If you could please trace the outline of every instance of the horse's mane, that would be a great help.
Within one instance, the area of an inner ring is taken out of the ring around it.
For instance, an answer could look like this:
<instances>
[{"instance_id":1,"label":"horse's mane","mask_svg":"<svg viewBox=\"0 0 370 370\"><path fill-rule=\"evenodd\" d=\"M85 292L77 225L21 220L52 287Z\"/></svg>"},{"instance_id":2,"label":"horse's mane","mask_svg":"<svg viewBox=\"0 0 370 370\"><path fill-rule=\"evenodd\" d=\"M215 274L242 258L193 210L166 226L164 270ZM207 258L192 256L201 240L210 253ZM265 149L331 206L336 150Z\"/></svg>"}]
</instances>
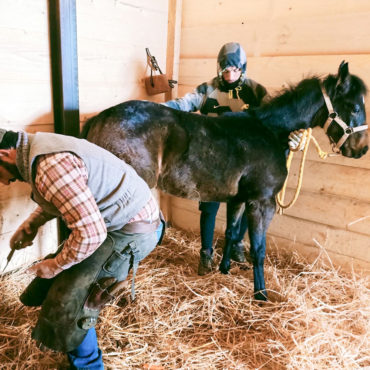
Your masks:
<instances>
[{"instance_id":1,"label":"horse's mane","mask_svg":"<svg viewBox=\"0 0 370 370\"><path fill-rule=\"evenodd\" d=\"M290 84L286 87L283 88L270 97L263 105L262 108L266 106L271 109L277 108L283 105L290 104L294 104L301 101L304 95L306 95L308 90L314 89L323 78L322 76L310 76L295 84ZM363 80L355 75L350 75L349 85L349 89L348 94L353 95L357 95L359 94L366 95L368 90ZM334 88L337 82L337 76L329 74L325 79L330 89Z\"/></svg>"},{"instance_id":2,"label":"horse's mane","mask_svg":"<svg viewBox=\"0 0 370 370\"><path fill-rule=\"evenodd\" d=\"M336 87L338 79L336 75L329 74L325 77L313 76L306 78L294 85L290 85L282 89L269 98L262 106L255 108L251 110L268 128L271 123L276 130L278 127L283 128L290 115L296 113L304 111L308 112L311 107L311 102L317 98L317 94L321 94L319 82L324 81L327 90L330 96ZM349 75L347 87L346 95L355 97L361 94L366 96L367 88L363 80L355 75ZM275 119L279 116L279 120Z\"/></svg>"}]
</instances>

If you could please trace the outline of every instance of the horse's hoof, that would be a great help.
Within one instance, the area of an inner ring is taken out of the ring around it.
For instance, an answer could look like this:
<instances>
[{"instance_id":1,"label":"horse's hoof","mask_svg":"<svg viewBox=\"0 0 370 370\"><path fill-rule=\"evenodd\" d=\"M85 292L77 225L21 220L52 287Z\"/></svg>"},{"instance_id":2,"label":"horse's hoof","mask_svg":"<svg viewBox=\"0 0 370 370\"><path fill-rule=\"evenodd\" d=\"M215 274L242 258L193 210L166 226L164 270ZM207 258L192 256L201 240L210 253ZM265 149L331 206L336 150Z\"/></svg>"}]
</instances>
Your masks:
<instances>
[{"instance_id":1,"label":"horse's hoof","mask_svg":"<svg viewBox=\"0 0 370 370\"><path fill-rule=\"evenodd\" d=\"M214 269L214 267L215 265L211 256L205 254L201 254L198 267L198 275L202 276L211 273Z\"/></svg>"},{"instance_id":2,"label":"horse's hoof","mask_svg":"<svg viewBox=\"0 0 370 370\"><path fill-rule=\"evenodd\" d=\"M267 296L267 292L265 291L259 291L254 293L254 298L259 301L266 301L268 300Z\"/></svg>"},{"instance_id":3,"label":"horse's hoof","mask_svg":"<svg viewBox=\"0 0 370 370\"><path fill-rule=\"evenodd\" d=\"M221 263L219 267L220 272L223 274L228 274L230 269L230 262L222 262L221 260Z\"/></svg>"},{"instance_id":4,"label":"horse's hoof","mask_svg":"<svg viewBox=\"0 0 370 370\"><path fill-rule=\"evenodd\" d=\"M230 257L233 261L241 263L243 263L247 262L247 260L245 254L245 247L243 242L242 241L232 245Z\"/></svg>"}]
</instances>

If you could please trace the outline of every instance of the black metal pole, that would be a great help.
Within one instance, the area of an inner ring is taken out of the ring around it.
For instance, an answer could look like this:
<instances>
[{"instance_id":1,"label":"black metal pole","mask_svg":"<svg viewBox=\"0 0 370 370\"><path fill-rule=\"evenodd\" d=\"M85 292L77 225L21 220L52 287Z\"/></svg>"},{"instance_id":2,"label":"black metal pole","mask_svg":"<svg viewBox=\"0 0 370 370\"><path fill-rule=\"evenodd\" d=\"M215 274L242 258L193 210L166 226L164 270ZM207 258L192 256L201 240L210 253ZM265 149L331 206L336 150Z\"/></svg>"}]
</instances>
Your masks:
<instances>
[{"instance_id":1,"label":"black metal pole","mask_svg":"<svg viewBox=\"0 0 370 370\"><path fill-rule=\"evenodd\" d=\"M50 42L51 67L52 79L53 106L55 131L57 133L74 136L79 136L79 106L78 83L78 67L77 44L76 7L75 0L49 0L49 20Z\"/></svg>"},{"instance_id":2,"label":"black metal pole","mask_svg":"<svg viewBox=\"0 0 370 370\"><path fill-rule=\"evenodd\" d=\"M80 129L79 110L78 79L77 33L76 18L76 5L75 0L49 0L48 4L51 71L54 121L54 130L56 133L74 136L79 136ZM63 221L59 219L59 243L67 238L70 232Z\"/></svg>"}]
</instances>

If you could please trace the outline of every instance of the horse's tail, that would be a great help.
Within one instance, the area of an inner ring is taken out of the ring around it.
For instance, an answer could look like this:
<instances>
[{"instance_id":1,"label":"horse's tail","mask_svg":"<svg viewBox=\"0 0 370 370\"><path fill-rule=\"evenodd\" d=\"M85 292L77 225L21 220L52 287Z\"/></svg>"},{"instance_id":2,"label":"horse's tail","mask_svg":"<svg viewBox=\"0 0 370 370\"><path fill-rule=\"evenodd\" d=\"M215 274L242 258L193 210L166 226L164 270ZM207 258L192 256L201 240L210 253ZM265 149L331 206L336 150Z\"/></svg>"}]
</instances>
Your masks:
<instances>
[{"instance_id":1,"label":"horse's tail","mask_svg":"<svg viewBox=\"0 0 370 370\"><path fill-rule=\"evenodd\" d=\"M81 133L80 132L80 136L79 134L80 138L86 139L88 135L90 129L94 122L94 120L95 116L90 118L84 123Z\"/></svg>"}]
</instances>

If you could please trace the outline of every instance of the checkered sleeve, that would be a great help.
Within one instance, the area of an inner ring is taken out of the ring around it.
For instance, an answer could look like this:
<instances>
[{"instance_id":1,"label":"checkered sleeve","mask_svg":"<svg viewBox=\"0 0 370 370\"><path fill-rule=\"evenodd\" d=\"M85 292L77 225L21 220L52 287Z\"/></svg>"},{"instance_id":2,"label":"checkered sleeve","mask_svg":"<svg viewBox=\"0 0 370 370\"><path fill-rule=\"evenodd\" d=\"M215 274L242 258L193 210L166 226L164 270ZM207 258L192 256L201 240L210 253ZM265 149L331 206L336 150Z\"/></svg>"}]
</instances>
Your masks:
<instances>
[{"instance_id":1,"label":"checkered sleeve","mask_svg":"<svg viewBox=\"0 0 370 370\"><path fill-rule=\"evenodd\" d=\"M71 233L65 242L63 248L55 258L56 265L61 269L66 269L85 259L93 253L101 244L105 239L107 235L106 226L93 196L87 185L88 175L84 162L78 157L68 152L63 152L59 153L45 155L38 158L35 182L36 188L44 199L54 205L59 211Z\"/></svg>"}]
</instances>

